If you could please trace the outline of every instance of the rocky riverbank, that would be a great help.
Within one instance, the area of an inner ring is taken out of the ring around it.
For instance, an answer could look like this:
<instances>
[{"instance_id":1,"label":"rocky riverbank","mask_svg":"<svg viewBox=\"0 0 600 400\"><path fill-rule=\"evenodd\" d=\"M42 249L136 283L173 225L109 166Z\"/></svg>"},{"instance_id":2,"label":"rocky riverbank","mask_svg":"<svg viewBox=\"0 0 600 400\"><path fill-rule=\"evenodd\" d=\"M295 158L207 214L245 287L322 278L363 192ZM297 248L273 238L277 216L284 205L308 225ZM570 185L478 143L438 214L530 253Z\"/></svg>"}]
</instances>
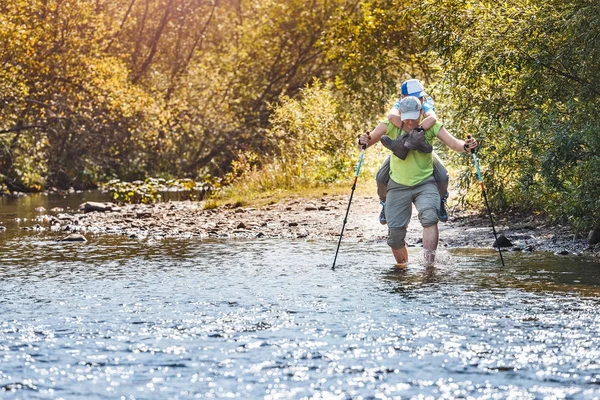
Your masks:
<instances>
[{"instance_id":1,"label":"rocky riverbank","mask_svg":"<svg viewBox=\"0 0 600 400\"><path fill-rule=\"evenodd\" d=\"M79 213L52 213L44 216L44 222L51 225L52 230L72 234L107 234L126 235L131 238L163 237L196 238L277 238L311 240L338 240L348 202L348 196L333 196L324 194L320 199L308 199L296 198L256 208L250 207L239 207L229 204L213 209L204 209L202 203L186 201L161 203L148 205L132 205L118 206L108 203L85 203ZM600 259L599 245L590 246L585 238L576 238L568 228L549 224L539 217L506 215L496 218L496 231L512 241L511 251L542 251L563 254L589 255ZM465 247L492 247L494 240L487 215L478 215L459 210L449 210L450 217L448 223L440 223L440 246L448 248ZM378 221L380 205L374 196L355 195L344 232L344 241L385 241L388 229ZM407 235L407 242L410 246L419 244L422 231L414 213Z\"/></svg>"}]
</instances>

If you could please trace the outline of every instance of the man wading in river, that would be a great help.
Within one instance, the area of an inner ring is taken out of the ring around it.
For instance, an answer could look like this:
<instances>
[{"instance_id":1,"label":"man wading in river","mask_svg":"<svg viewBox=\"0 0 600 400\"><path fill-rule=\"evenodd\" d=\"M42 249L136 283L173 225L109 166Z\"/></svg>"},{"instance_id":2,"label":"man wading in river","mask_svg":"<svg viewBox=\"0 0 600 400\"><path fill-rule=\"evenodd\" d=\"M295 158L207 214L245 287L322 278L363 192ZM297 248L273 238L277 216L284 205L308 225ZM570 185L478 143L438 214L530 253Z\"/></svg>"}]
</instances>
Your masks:
<instances>
[{"instance_id":1,"label":"man wading in river","mask_svg":"<svg viewBox=\"0 0 600 400\"><path fill-rule=\"evenodd\" d=\"M388 226L388 244L391 248L398 266L405 267L408 262L408 253L405 242L406 230L411 218L413 202L417 210L420 222L423 227L423 250L426 265L432 265L435 260L435 252L438 246L439 234L437 223L440 205L440 197L433 174L433 154L415 150L408 150L404 160L392 153L390 164L390 178L387 191L387 198L385 208L385 215ZM422 117L422 108L420 100L412 95L401 100L399 110L401 114L402 127L398 128L388 122L386 135L395 140L402 134L415 135ZM477 147L476 139L470 138L465 141L455 138L437 121L431 128L425 131L422 139L430 146L436 137L452 149L458 152L468 152ZM379 131L372 131L371 134L362 134L359 139L359 144L370 146L380 141L384 134Z\"/></svg>"}]
</instances>

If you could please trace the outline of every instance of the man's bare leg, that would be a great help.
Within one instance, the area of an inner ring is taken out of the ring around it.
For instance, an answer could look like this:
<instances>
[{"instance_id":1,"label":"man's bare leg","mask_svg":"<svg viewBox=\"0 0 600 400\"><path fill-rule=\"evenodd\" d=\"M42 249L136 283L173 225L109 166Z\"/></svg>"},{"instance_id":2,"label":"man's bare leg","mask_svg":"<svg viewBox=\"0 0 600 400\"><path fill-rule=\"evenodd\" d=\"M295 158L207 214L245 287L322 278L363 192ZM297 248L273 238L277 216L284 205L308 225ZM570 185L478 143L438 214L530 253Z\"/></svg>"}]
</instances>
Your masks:
<instances>
[{"instance_id":1,"label":"man's bare leg","mask_svg":"<svg viewBox=\"0 0 600 400\"><path fill-rule=\"evenodd\" d=\"M435 261L435 257L439 239L439 232L437 222L436 224L423 228L423 239L424 259L427 264L432 265Z\"/></svg>"},{"instance_id":2,"label":"man's bare leg","mask_svg":"<svg viewBox=\"0 0 600 400\"><path fill-rule=\"evenodd\" d=\"M392 251L396 261L398 267L404 267L407 265L408 261L408 252L406 246L401 247L403 248L398 248L396 249L392 248Z\"/></svg>"}]
</instances>

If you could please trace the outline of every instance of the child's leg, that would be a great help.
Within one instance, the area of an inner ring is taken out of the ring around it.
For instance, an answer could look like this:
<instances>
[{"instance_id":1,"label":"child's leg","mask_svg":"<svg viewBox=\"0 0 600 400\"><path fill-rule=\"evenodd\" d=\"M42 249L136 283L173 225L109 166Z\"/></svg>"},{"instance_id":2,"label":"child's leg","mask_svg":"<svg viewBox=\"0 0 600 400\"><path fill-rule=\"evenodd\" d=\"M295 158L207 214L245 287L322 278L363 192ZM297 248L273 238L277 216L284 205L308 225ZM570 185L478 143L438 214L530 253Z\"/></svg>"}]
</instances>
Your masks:
<instances>
[{"instance_id":1,"label":"child's leg","mask_svg":"<svg viewBox=\"0 0 600 400\"><path fill-rule=\"evenodd\" d=\"M433 152L433 172L437 185L440 196L441 199L445 199L447 195L448 191L449 181L449 175L447 170L435 152Z\"/></svg>"},{"instance_id":2,"label":"child's leg","mask_svg":"<svg viewBox=\"0 0 600 400\"><path fill-rule=\"evenodd\" d=\"M387 186L389 181L390 167L390 156L388 156L383 163L376 175L377 188L377 192L381 202L385 202L387 194Z\"/></svg>"}]
</instances>

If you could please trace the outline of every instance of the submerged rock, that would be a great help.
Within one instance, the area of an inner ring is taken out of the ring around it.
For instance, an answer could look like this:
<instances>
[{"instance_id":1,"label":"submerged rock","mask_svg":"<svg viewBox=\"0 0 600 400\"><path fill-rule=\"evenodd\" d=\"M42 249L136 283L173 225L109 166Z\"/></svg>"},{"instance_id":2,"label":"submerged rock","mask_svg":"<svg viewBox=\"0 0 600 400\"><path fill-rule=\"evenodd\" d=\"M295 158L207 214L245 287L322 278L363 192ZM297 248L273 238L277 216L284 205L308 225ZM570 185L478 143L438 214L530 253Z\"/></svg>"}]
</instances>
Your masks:
<instances>
[{"instance_id":1,"label":"submerged rock","mask_svg":"<svg viewBox=\"0 0 600 400\"><path fill-rule=\"evenodd\" d=\"M73 233L75 234L71 234L60 240L62 242L87 242L87 240L84 235Z\"/></svg>"},{"instance_id":2,"label":"submerged rock","mask_svg":"<svg viewBox=\"0 0 600 400\"><path fill-rule=\"evenodd\" d=\"M80 205L79 209L85 213L96 211L100 212L115 211L120 211L120 207L113 203L87 202Z\"/></svg>"}]
</instances>

